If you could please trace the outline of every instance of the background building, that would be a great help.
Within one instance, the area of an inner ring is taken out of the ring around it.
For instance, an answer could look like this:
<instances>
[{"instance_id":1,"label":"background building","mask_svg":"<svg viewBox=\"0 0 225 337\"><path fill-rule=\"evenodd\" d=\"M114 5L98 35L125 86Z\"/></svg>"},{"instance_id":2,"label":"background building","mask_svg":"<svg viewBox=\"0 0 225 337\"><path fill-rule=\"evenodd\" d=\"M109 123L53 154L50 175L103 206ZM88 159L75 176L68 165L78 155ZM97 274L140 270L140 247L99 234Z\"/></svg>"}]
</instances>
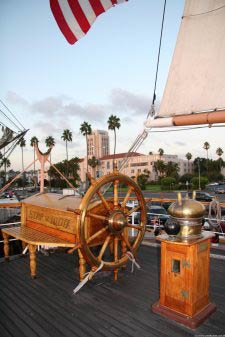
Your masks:
<instances>
[{"instance_id":1,"label":"background building","mask_svg":"<svg viewBox=\"0 0 225 337\"><path fill-rule=\"evenodd\" d=\"M181 159L179 159L177 155L169 155L165 154L161 157L159 154L145 155L137 152L133 152L129 154L129 159L120 171L120 172L129 176L130 177L143 173L147 170L150 174L148 179L154 181L158 179L158 177L154 169L154 163L159 160L161 160L168 164L169 161L177 163L180 169L178 174L181 176L187 173L192 173L193 162ZM89 165L89 171L93 177L97 177L103 175L105 175L113 171L113 163L115 159L119 170L124 160L127 156L127 153L120 153L115 155L106 155L97 159L99 159L99 163L94 171ZM86 157L80 164L80 173L81 181L84 181L85 177L86 169Z\"/></svg>"},{"instance_id":2,"label":"background building","mask_svg":"<svg viewBox=\"0 0 225 337\"><path fill-rule=\"evenodd\" d=\"M157 180L157 175L154 169L154 163L159 160L161 160L167 163L170 161L180 164L180 160L179 160L177 155L165 155L161 156L158 154L147 155L135 152L131 152L128 160L125 164L121 170L121 172L131 177L143 173L147 170L150 174L149 179L152 180ZM113 170L113 165L114 157L117 162L118 169L122 164L124 159L127 157L127 153L121 153L114 155L110 155L100 158L100 170L101 174L107 174ZM182 165L182 169L179 173L180 175L184 174L183 171L183 162Z\"/></svg>"},{"instance_id":3,"label":"background building","mask_svg":"<svg viewBox=\"0 0 225 337\"><path fill-rule=\"evenodd\" d=\"M94 130L91 135L87 135L87 150L88 156L86 156L81 160L80 165L80 177L82 182L86 181L87 160L93 158L91 157L96 157L98 160L103 157L110 154L109 137L108 132L103 130ZM90 172L92 176L100 176L99 168L99 164L96 168L91 168L89 165L89 172Z\"/></svg>"},{"instance_id":4,"label":"background building","mask_svg":"<svg viewBox=\"0 0 225 337\"><path fill-rule=\"evenodd\" d=\"M97 158L100 158L106 155L109 155L110 153L109 142L109 136L107 131L100 130L96 130L92 132L92 134L87 136L88 146L87 151L88 149L88 159L89 159L94 156Z\"/></svg>"}]
</instances>

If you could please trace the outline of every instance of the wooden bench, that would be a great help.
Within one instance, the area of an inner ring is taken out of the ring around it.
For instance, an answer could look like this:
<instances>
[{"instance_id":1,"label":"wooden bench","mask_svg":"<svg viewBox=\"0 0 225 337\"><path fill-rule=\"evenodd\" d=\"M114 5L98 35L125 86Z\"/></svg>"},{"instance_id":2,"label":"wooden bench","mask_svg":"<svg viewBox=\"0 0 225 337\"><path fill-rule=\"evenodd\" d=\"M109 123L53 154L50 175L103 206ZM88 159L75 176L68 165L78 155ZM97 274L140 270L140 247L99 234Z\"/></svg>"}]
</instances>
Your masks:
<instances>
[{"instance_id":1,"label":"wooden bench","mask_svg":"<svg viewBox=\"0 0 225 337\"><path fill-rule=\"evenodd\" d=\"M82 198L80 198L73 196L64 197L58 194L48 194L38 194L26 199L22 202L21 213L21 227L2 229L2 232L4 240L4 251L5 259L9 260L9 237L13 237L23 242L23 246L28 245L30 260L30 269L32 278L36 278L36 254L37 246L61 247L74 248L77 246L78 233L78 222L79 214L75 214L72 210L78 210ZM79 252L80 262L80 274L83 273L85 261Z\"/></svg>"}]
</instances>

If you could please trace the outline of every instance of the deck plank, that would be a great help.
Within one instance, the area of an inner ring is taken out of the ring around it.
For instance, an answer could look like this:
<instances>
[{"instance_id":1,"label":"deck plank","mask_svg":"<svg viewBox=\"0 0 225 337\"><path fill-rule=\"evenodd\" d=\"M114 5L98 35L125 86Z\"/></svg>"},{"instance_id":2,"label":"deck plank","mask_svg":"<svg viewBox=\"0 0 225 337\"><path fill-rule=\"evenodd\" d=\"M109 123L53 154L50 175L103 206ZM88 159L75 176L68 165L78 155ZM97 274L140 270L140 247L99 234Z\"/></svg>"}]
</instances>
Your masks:
<instances>
[{"instance_id":1,"label":"deck plank","mask_svg":"<svg viewBox=\"0 0 225 337\"><path fill-rule=\"evenodd\" d=\"M223 260L211 259L211 275L210 298L217 306L217 311L203 324L197 330L192 330L154 314L150 311L151 305L159 298L159 277L160 255L159 248L142 246L138 255L141 269L131 273L131 266L129 262L126 271L119 272L118 282L114 283L112 274L108 272L103 272L96 274L93 280L88 282L75 296L72 291L79 282L78 260L76 255L68 255L61 251L45 256L38 254L38 277L35 281L30 278L29 265L29 257L0 263L0 320L1 336L5 337L12 336L70 337L99 337L103 336L112 337L120 336L125 337L157 337L187 337L196 335L225 334L225 322L224 318L225 310L225 269Z\"/></svg>"}]
</instances>

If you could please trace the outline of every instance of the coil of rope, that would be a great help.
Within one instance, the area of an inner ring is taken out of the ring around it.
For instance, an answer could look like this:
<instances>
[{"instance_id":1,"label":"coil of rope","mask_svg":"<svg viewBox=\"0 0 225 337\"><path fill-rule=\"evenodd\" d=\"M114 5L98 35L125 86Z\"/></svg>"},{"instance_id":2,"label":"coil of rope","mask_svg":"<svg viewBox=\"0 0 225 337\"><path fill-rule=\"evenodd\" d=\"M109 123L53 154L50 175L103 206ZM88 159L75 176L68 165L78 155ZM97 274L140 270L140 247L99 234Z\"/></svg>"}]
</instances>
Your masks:
<instances>
[{"instance_id":1,"label":"coil of rope","mask_svg":"<svg viewBox=\"0 0 225 337\"><path fill-rule=\"evenodd\" d=\"M211 228L216 229L220 228L222 232L221 226L220 226L222 218L221 213L221 208L220 203L217 197L216 197L210 202L209 207L208 218L208 222Z\"/></svg>"}]
</instances>

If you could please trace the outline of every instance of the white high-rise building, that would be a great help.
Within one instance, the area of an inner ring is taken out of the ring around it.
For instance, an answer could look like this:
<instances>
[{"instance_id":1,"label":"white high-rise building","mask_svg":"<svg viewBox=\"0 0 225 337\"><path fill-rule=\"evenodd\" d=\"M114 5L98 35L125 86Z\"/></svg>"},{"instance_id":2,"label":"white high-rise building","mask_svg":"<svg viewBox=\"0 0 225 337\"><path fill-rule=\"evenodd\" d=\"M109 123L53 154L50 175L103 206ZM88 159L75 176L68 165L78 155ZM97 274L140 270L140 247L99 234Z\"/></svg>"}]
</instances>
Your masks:
<instances>
[{"instance_id":1,"label":"white high-rise building","mask_svg":"<svg viewBox=\"0 0 225 337\"><path fill-rule=\"evenodd\" d=\"M99 130L94 130L91 135L88 135L87 137L88 145L87 143L88 149L88 159L89 159L94 156L97 158L100 158L110 154L109 145L109 136L107 131Z\"/></svg>"}]
</instances>

